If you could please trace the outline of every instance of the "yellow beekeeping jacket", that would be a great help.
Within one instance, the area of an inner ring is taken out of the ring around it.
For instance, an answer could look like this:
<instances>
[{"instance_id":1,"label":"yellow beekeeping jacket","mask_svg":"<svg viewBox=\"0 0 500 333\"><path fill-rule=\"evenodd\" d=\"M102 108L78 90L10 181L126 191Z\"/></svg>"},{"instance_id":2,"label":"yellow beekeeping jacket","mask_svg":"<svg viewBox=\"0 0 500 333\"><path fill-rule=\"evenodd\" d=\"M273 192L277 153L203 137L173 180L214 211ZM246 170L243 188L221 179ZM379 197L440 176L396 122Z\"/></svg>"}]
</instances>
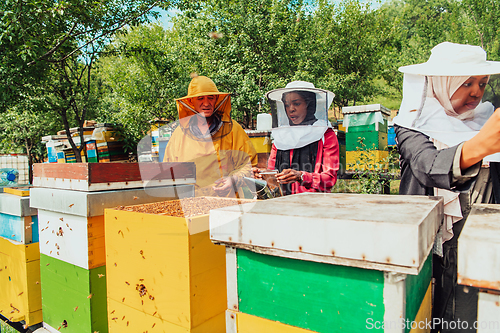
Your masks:
<instances>
[{"instance_id":1,"label":"yellow beekeeping jacket","mask_svg":"<svg viewBox=\"0 0 500 333\"><path fill-rule=\"evenodd\" d=\"M248 136L239 124L230 118L231 107L229 94L219 92L211 79L202 76L193 78L189 86L187 96L176 100L179 117L179 125L171 136L165 151L164 162L194 162L196 167L196 196L216 196L215 191L211 190L216 180L229 176L237 176L241 183L241 177L252 177L251 167L257 165L257 154ZM201 139L194 136L190 130L189 125L191 118L197 116L190 99L202 95L218 95L215 109L223 124L217 132L207 139Z\"/></svg>"},{"instance_id":2,"label":"yellow beekeeping jacket","mask_svg":"<svg viewBox=\"0 0 500 333\"><path fill-rule=\"evenodd\" d=\"M247 135L240 125L232 119L232 129L230 133L213 141L201 141L197 140L191 136L185 134L181 126L177 127L168 143L165 152L164 162L194 162L196 166L196 196L212 196L216 195L212 188L215 181L223 177L236 175L241 176L252 177L251 167L257 165L257 154ZM221 126L231 126L225 123Z\"/></svg>"}]
</instances>

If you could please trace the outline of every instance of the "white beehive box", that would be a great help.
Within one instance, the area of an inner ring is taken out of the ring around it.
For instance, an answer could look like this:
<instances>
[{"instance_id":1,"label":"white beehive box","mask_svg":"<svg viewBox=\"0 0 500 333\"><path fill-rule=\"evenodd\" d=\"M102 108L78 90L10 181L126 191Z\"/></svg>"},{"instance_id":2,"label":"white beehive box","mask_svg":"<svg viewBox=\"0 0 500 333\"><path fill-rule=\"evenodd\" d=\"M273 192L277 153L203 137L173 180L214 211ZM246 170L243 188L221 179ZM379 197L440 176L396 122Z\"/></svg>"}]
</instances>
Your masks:
<instances>
[{"instance_id":1,"label":"white beehive box","mask_svg":"<svg viewBox=\"0 0 500 333\"><path fill-rule=\"evenodd\" d=\"M477 312L478 328L477 333L490 332L500 332L500 295L500 223L500 209L499 205L487 204L475 204L472 208L467 220L458 240L459 244L458 251L458 284L479 288Z\"/></svg>"},{"instance_id":2,"label":"white beehive box","mask_svg":"<svg viewBox=\"0 0 500 333\"><path fill-rule=\"evenodd\" d=\"M431 250L443 210L443 200L437 197L411 196L308 193L303 193L298 195L294 195L237 206L223 208L212 211L210 215L211 237L213 241L228 244L237 244L241 248L247 247L263 249L267 253L280 256L322 262L410 274L417 274Z\"/></svg>"}]
</instances>

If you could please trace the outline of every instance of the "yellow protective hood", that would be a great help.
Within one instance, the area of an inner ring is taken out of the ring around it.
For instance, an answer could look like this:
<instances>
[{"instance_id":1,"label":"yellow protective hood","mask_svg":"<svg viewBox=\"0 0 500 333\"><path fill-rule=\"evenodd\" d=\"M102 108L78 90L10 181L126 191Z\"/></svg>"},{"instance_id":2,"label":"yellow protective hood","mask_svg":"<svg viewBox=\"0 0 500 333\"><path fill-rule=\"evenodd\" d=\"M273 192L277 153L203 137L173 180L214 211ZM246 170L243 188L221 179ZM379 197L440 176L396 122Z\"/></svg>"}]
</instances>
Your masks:
<instances>
[{"instance_id":1,"label":"yellow protective hood","mask_svg":"<svg viewBox=\"0 0 500 333\"><path fill-rule=\"evenodd\" d=\"M219 92L214 82L210 78L203 76L196 76L191 81L188 88L188 95L182 98L176 99L176 103L180 121L183 126L183 118L189 119L189 117L199 113L195 111L194 106L191 102L191 98L200 96L211 95L215 95L217 99L214 113L218 113L223 122L230 122L230 116L231 108L230 95L229 93Z\"/></svg>"}]
</instances>

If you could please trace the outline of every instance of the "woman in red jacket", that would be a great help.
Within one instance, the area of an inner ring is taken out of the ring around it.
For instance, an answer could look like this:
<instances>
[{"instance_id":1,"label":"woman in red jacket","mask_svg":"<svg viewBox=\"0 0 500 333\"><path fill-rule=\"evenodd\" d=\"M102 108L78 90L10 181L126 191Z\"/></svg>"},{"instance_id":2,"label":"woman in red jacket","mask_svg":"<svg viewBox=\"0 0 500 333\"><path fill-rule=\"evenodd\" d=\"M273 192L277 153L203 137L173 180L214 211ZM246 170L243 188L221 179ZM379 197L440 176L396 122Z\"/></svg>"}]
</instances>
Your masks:
<instances>
[{"instance_id":1,"label":"woman in red jacket","mask_svg":"<svg viewBox=\"0 0 500 333\"><path fill-rule=\"evenodd\" d=\"M268 163L268 169L279 171L276 176L282 187L284 194L293 194L305 192L330 192L337 179L337 172L339 168L339 147L337 138L328 120L328 109L333 100L334 94L329 91L315 88L311 82L295 81L290 83L284 88L269 91L266 95L270 104L273 118L273 126L272 130L273 144L271 153ZM254 173L257 179L261 170L254 168Z\"/></svg>"}]
</instances>

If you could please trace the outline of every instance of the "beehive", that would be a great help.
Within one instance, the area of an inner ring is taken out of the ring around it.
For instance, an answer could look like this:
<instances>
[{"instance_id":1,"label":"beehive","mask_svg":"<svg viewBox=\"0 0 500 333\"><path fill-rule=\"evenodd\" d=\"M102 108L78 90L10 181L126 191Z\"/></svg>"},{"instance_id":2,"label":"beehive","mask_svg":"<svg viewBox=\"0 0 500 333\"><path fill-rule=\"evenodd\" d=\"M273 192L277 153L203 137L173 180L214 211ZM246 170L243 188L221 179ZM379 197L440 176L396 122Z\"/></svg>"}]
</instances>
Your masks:
<instances>
[{"instance_id":1,"label":"beehive","mask_svg":"<svg viewBox=\"0 0 500 333\"><path fill-rule=\"evenodd\" d=\"M343 115L344 113L343 125L346 129L346 132L361 132L375 131L384 133L388 133L388 118L390 117L391 113L389 109L380 104L373 104L369 105L364 105L344 107L342 109Z\"/></svg>"},{"instance_id":2,"label":"beehive","mask_svg":"<svg viewBox=\"0 0 500 333\"><path fill-rule=\"evenodd\" d=\"M149 178L143 179L143 171L138 164L92 163L70 165L58 164L36 167L35 172L38 187L31 189L31 206L38 209L40 243L44 326L53 332L66 327L72 332L83 333L98 331L103 333L108 331L106 292L106 261L104 229L104 208L174 199L181 197L194 195L194 185L176 185L177 180L182 184L186 179L175 179L175 170L179 167L189 173L195 169L190 163L185 169L182 164L170 165L164 170L161 165L150 165L145 168L151 171ZM163 186L158 186L162 180L162 170L166 172L167 178ZM148 187L149 182L153 182L152 187Z\"/></svg>"},{"instance_id":3,"label":"beehive","mask_svg":"<svg viewBox=\"0 0 500 333\"><path fill-rule=\"evenodd\" d=\"M42 309L40 283L40 272L38 242L38 234L37 211L29 207L29 196L26 196L26 191L13 189L9 192L19 194L0 193L0 314L15 322L22 322L29 326L42 322Z\"/></svg>"},{"instance_id":4,"label":"beehive","mask_svg":"<svg viewBox=\"0 0 500 333\"><path fill-rule=\"evenodd\" d=\"M236 205L242 200L203 197L176 203L182 205L180 215L170 217L159 204L150 204L106 210L105 217L107 266L106 271L107 280L109 332L197 332L201 333L224 332L225 327L226 294L225 269L225 247L215 245L210 241L208 231L208 210L215 205ZM188 211L189 202L201 208L201 215L193 216Z\"/></svg>"},{"instance_id":5,"label":"beehive","mask_svg":"<svg viewBox=\"0 0 500 333\"><path fill-rule=\"evenodd\" d=\"M258 161L258 168L267 168L267 161L271 151L272 146L271 135L271 131L251 130L245 130L250 139L250 141L254 147L257 153Z\"/></svg>"},{"instance_id":6,"label":"beehive","mask_svg":"<svg viewBox=\"0 0 500 333\"><path fill-rule=\"evenodd\" d=\"M346 151L371 150L387 150L388 142L388 134L386 133L375 131L368 131L364 132L346 132Z\"/></svg>"},{"instance_id":7,"label":"beehive","mask_svg":"<svg viewBox=\"0 0 500 333\"><path fill-rule=\"evenodd\" d=\"M458 282L460 285L477 288L479 289L478 298L477 314L478 326L477 333L490 332L496 332L500 330L500 272L498 268L500 267L500 227L498 224L500 217L500 206L489 204L475 204L472 208L465 225L460 235L458 250Z\"/></svg>"},{"instance_id":8,"label":"beehive","mask_svg":"<svg viewBox=\"0 0 500 333\"><path fill-rule=\"evenodd\" d=\"M237 209L227 207L213 210L210 214L211 240L226 245L228 310L226 316L226 332L360 332L380 328L384 322L386 332L410 332L413 322L418 323L431 319L431 283L432 265L430 251L442 217L443 199L434 197L335 194L305 193L243 205ZM401 328L406 319L409 324Z\"/></svg>"},{"instance_id":9,"label":"beehive","mask_svg":"<svg viewBox=\"0 0 500 333\"><path fill-rule=\"evenodd\" d=\"M29 196L25 196L25 191L19 190L13 191L15 190L6 189L9 193L0 193L0 236L9 239L26 244L34 243L38 242L38 231L37 210L29 207Z\"/></svg>"},{"instance_id":10,"label":"beehive","mask_svg":"<svg viewBox=\"0 0 500 333\"><path fill-rule=\"evenodd\" d=\"M388 168L388 163L387 159L389 155L388 156L388 151L374 150L369 151L346 151L346 160L347 170L356 170L356 171L369 169L368 170L380 169L385 170L389 169Z\"/></svg>"},{"instance_id":11,"label":"beehive","mask_svg":"<svg viewBox=\"0 0 500 333\"><path fill-rule=\"evenodd\" d=\"M112 162L110 163L81 163L71 164L55 163L51 164L47 163L34 165L33 185L37 187L55 188L71 190L86 191L107 191L115 189L128 189L148 187L162 187L172 185L191 184L195 183L195 167L194 163L126 163Z\"/></svg>"},{"instance_id":12,"label":"beehive","mask_svg":"<svg viewBox=\"0 0 500 333\"><path fill-rule=\"evenodd\" d=\"M40 284L40 259L37 243L25 244L4 238L0 236L0 313L11 321L15 322L24 321L26 325L30 326L42 322L42 308Z\"/></svg>"}]
</instances>

